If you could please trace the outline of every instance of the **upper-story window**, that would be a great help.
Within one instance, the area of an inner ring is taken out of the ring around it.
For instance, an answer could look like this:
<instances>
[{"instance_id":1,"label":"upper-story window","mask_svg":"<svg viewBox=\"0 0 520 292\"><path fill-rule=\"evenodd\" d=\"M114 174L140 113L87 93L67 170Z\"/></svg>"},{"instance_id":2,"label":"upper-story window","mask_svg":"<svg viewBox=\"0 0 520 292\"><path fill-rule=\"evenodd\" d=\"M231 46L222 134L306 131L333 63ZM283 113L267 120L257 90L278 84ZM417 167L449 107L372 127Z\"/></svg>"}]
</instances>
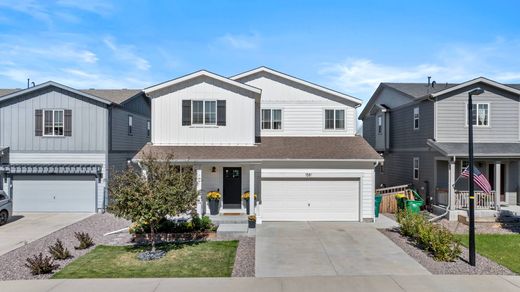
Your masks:
<instances>
[{"instance_id":1,"label":"upper-story window","mask_svg":"<svg viewBox=\"0 0 520 292\"><path fill-rule=\"evenodd\" d=\"M128 115L128 135L133 135L133 117L132 115Z\"/></svg>"},{"instance_id":2,"label":"upper-story window","mask_svg":"<svg viewBox=\"0 0 520 292\"><path fill-rule=\"evenodd\" d=\"M382 134L382 116L378 116L377 119L377 132L379 135Z\"/></svg>"},{"instance_id":3,"label":"upper-story window","mask_svg":"<svg viewBox=\"0 0 520 292\"><path fill-rule=\"evenodd\" d=\"M413 114L413 126L414 130L420 129L419 128L419 109L417 106L415 109L414 107Z\"/></svg>"},{"instance_id":4,"label":"upper-story window","mask_svg":"<svg viewBox=\"0 0 520 292\"><path fill-rule=\"evenodd\" d=\"M490 110L490 105L487 103L475 103L473 104L472 113L472 120L473 126L489 126L490 113L489 108ZM466 110L466 118L467 116L467 108ZM467 118L466 120L466 126L467 124Z\"/></svg>"},{"instance_id":5,"label":"upper-story window","mask_svg":"<svg viewBox=\"0 0 520 292\"><path fill-rule=\"evenodd\" d=\"M147 120L147 137L150 137L151 133L151 121L149 120Z\"/></svg>"},{"instance_id":6,"label":"upper-story window","mask_svg":"<svg viewBox=\"0 0 520 292\"><path fill-rule=\"evenodd\" d=\"M43 136L64 136L64 110L61 109L57 110L43 110L43 121L44 127Z\"/></svg>"},{"instance_id":7,"label":"upper-story window","mask_svg":"<svg viewBox=\"0 0 520 292\"><path fill-rule=\"evenodd\" d=\"M201 124L210 125L217 125L217 101L213 101L193 100L192 103L192 124L197 125L203 125Z\"/></svg>"},{"instance_id":8,"label":"upper-story window","mask_svg":"<svg viewBox=\"0 0 520 292\"><path fill-rule=\"evenodd\" d=\"M330 130L341 130L345 129L345 110L341 109L326 109L325 112L325 129Z\"/></svg>"},{"instance_id":9,"label":"upper-story window","mask_svg":"<svg viewBox=\"0 0 520 292\"><path fill-rule=\"evenodd\" d=\"M282 110L280 109L262 109L261 122L261 128L264 130L281 130L282 128Z\"/></svg>"}]
</instances>

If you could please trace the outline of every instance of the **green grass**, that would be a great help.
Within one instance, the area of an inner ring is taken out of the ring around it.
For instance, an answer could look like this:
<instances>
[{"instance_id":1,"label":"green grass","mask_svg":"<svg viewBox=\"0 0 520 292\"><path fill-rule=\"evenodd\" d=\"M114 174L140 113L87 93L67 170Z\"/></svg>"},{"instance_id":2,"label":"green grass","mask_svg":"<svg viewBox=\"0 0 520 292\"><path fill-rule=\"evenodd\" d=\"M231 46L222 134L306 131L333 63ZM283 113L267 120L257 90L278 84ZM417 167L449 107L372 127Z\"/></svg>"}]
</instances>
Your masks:
<instances>
[{"instance_id":1,"label":"green grass","mask_svg":"<svg viewBox=\"0 0 520 292\"><path fill-rule=\"evenodd\" d=\"M97 246L94 250L72 262L52 277L56 279L96 278L171 277L227 277L231 276L235 258L238 241L208 241L206 242L175 244L167 244L159 245L158 248L167 251L165 257L152 261L141 261L137 258L137 254L145 249L145 247L124 246Z\"/></svg>"},{"instance_id":2,"label":"green grass","mask_svg":"<svg viewBox=\"0 0 520 292\"><path fill-rule=\"evenodd\" d=\"M476 234L476 250L479 254L488 258L508 268L515 273L520 273L520 234ZM468 246L468 235L456 235L461 241L462 245Z\"/></svg>"}]
</instances>

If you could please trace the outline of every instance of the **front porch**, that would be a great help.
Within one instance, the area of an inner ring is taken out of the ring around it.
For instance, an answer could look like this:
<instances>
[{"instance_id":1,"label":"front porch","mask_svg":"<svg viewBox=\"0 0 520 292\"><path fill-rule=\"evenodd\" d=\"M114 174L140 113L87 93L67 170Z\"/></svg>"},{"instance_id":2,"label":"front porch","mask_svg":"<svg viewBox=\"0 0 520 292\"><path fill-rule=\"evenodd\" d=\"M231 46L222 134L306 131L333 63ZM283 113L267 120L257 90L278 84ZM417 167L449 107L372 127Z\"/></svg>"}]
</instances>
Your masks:
<instances>
[{"instance_id":1,"label":"front porch","mask_svg":"<svg viewBox=\"0 0 520 292\"><path fill-rule=\"evenodd\" d=\"M209 215L210 211L206 193L213 191L219 192L221 196L219 204L219 214L211 217L213 221L221 221L226 222L240 219L242 223L245 216L247 224L246 209L246 201L242 199L242 195L248 191L253 194L257 194L257 201L250 200L250 214L257 215L257 222L261 220L258 215L258 202L260 198L260 163L199 163L194 165L196 173L197 190L199 193L199 197L197 205L197 210L200 214Z\"/></svg>"},{"instance_id":2,"label":"front porch","mask_svg":"<svg viewBox=\"0 0 520 292\"><path fill-rule=\"evenodd\" d=\"M518 179L519 161L515 159L497 159L477 157L475 161L475 165L490 183L492 190L490 194L483 192L475 184L475 204L476 216L486 217L489 216L496 216L503 206L513 205L517 205L518 185ZM434 201L437 209L447 209L450 213L450 220L455 220L458 214L465 213L469 208L469 193L468 189L469 179L459 176L468 164L466 158L453 158L436 158L434 166L435 170L435 181L436 185Z\"/></svg>"}]
</instances>

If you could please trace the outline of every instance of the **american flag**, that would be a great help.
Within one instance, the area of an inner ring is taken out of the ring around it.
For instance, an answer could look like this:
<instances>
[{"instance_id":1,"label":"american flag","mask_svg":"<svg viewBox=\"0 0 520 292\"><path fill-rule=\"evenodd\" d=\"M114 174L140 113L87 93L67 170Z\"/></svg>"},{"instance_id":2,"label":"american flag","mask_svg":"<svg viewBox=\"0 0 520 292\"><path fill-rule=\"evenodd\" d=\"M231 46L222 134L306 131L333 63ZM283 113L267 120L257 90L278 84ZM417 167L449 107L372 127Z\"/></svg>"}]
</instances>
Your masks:
<instances>
[{"instance_id":1,"label":"american flag","mask_svg":"<svg viewBox=\"0 0 520 292\"><path fill-rule=\"evenodd\" d=\"M477 168L473 166L474 172L474 180L475 184L477 184L481 190L488 194L492 193L491 192L491 186L487 179ZM469 167L471 166L467 166L461 174L461 176L468 178L469 178Z\"/></svg>"}]
</instances>

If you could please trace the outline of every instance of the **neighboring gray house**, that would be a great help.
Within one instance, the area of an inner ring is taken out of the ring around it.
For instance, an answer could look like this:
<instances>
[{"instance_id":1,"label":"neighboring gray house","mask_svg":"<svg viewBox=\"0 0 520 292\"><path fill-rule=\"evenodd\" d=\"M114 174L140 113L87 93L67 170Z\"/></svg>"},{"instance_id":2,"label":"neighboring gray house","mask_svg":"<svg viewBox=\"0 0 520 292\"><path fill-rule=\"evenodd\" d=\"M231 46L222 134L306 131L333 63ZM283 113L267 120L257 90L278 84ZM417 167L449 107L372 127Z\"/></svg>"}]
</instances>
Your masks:
<instances>
[{"instance_id":1,"label":"neighboring gray house","mask_svg":"<svg viewBox=\"0 0 520 292\"><path fill-rule=\"evenodd\" d=\"M477 209L482 210L500 209L500 204L517 204L520 170L520 127L519 123L520 109L520 85L506 85L481 77L459 84L393 83L381 83L358 118L363 121L363 136L384 158L384 163L376 171L376 186L395 186L405 184L413 184L433 209L440 212L449 207L451 219L467 207L467 179L457 179L462 171L467 165L467 131L467 104L468 92L478 86L486 91L481 95L474 96L474 128L476 167L487 177L493 187L493 195L487 195L481 192L477 193Z\"/></svg>"},{"instance_id":2,"label":"neighboring gray house","mask_svg":"<svg viewBox=\"0 0 520 292\"><path fill-rule=\"evenodd\" d=\"M150 102L141 90L78 90L50 81L27 89L0 90L0 134L1 158L0 173L2 180L1 186L12 198L15 212L93 212L106 208L107 184L111 168L120 169L151 139Z\"/></svg>"}]
</instances>

